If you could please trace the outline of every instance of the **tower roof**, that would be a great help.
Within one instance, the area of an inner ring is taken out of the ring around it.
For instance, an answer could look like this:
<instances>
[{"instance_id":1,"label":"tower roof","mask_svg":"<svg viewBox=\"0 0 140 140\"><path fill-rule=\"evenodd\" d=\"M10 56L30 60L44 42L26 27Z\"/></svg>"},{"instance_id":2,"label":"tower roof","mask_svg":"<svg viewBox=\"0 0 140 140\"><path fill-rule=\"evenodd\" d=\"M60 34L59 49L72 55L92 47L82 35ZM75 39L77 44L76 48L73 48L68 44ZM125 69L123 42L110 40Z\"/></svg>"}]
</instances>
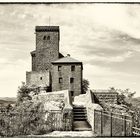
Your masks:
<instances>
[{"instance_id":1,"label":"tower roof","mask_svg":"<svg viewBox=\"0 0 140 140\"><path fill-rule=\"evenodd\" d=\"M36 26L35 30L37 31L35 32L43 32L48 31L55 32L55 31L59 32L59 26Z\"/></svg>"},{"instance_id":2,"label":"tower roof","mask_svg":"<svg viewBox=\"0 0 140 140\"><path fill-rule=\"evenodd\" d=\"M69 63L67 64L71 63L75 63L74 64L76 63L81 64L83 63L71 57L69 56L71 55L68 55L64 57L52 62L54 64L55 64L59 63L57 64L62 63Z\"/></svg>"}]
</instances>

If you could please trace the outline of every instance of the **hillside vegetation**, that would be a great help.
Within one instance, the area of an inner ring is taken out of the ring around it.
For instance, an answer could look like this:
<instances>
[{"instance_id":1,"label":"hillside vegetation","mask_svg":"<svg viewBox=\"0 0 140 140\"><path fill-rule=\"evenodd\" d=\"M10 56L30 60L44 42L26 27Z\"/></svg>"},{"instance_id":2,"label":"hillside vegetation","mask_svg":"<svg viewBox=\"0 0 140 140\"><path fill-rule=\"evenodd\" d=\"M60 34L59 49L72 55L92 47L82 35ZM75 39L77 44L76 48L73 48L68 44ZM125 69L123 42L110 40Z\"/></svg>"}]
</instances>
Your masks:
<instances>
[{"instance_id":1,"label":"hillside vegetation","mask_svg":"<svg viewBox=\"0 0 140 140\"><path fill-rule=\"evenodd\" d=\"M5 106L9 104L15 104L16 102L16 97L0 97L0 106Z\"/></svg>"}]
</instances>

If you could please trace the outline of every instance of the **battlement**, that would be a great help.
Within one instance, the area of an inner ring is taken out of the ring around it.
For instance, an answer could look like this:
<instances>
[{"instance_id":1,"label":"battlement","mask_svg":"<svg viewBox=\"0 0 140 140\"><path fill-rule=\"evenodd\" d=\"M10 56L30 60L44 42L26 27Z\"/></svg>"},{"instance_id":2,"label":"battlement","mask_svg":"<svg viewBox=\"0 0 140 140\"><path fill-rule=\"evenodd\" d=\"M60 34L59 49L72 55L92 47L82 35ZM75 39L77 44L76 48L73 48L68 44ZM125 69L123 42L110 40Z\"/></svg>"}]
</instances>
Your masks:
<instances>
[{"instance_id":1,"label":"battlement","mask_svg":"<svg viewBox=\"0 0 140 140\"><path fill-rule=\"evenodd\" d=\"M53 32L59 32L59 26L36 26L35 31L38 32L44 32L48 31Z\"/></svg>"}]
</instances>

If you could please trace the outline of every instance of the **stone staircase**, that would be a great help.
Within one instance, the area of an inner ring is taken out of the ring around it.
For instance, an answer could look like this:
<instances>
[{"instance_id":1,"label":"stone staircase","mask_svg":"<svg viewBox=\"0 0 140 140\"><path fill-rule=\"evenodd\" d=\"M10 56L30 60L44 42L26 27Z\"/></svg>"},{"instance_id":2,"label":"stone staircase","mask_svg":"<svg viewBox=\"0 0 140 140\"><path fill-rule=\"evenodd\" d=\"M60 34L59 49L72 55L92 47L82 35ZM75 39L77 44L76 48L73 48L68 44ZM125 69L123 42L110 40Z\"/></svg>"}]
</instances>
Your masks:
<instances>
[{"instance_id":1,"label":"stone staircase","mask_svg":"<svg viewBox=\"0 0 140 140\"><path fill-rule=\"evenodd\" d=\"M79 106L81 107L74 106L73 109L73 121L74 119L73 126L73 130L76 131L91 131L92 130L91 127L87 121L87 112L85 107Z\"/></svg>"}]
</instances>

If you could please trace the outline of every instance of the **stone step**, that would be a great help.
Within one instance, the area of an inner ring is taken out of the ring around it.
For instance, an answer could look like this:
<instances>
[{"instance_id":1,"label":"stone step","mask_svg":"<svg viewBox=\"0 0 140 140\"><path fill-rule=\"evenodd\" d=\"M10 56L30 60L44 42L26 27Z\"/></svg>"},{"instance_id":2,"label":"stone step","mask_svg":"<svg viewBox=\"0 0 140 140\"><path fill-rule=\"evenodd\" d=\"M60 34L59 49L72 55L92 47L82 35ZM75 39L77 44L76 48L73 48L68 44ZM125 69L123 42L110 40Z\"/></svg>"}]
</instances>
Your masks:
<instances>
[{"instance_id":1,"label":"stone step","mask_svg":"<svg viewBox=\"0 0 140 140\"><path fill-rule=\"evenodd\" d=\"M88 114L86 113L73 113L73 116L86 116Z\"/></svg>"},{"instance_id":2,"label":"stone step","mask_svg":"<svg viewBox=\"0 0 140 140\"><path fill-rule=\"evenodd\" d=\"M78 118L85 117L86 118L87 117L86 113L85 115L76 115L72 116L75 118L80 117Z\"/></svg>"},{"instance_id":3,"label":"stone step","mask_svg":"<svg viewBox=\"0 0 140 140\"><path fill-rule=\"evenodd\" d=\"M85 112L86 114L86 110L73 110L73 112Z\"/></svg>"},{"instance_id":4,"label":"stone step","mask_svg":"<svg viewBox=\"0 0 140 140\"><path fill-rule=\"evenodd\" d=\"M73 107L73 109L86 109L86 107Z\"/></svg>"},{"instance_id":5,"label":"stone step","mask_svg":"<svg viewBox=\"0 0 140 140\"><path fill-rule=\"evenodd\" d=\"M82 111L76 110L78 111L73 111L73 113L88 113L86 111Z\"/></svg>"},{"instance_id":6,"label":"stone step","mask_svg":"<svg viewBox=\"0 0 140 140\"><path fill-rule=\"evenodd\" d=\"M92 131L92 128L74 128L74 131Z\"/></svg>"},{"instance_id":7,"label":"stone step","mask_svg":"<svg viewBox=\"0 0 140 140\"><path fill-rule=\"evenodd\" d=\"M87 117L87 115L75 115L72 117Z\"/></svg>"},{"instance_id":8,"label":"stone step","mask_svg":"<svg viewBox=\"0 0 140 140\"><path fill-rule=\"evenodd\" d=\"M87 120L87 112L85 107L73 107L73 117L74 121L81 121L82 122ZM80 131L80 130L79 129L79 131Z\"/></svg>"},{"instance_id":9,"label":"stone step","mask_svg":"<svg viewBox=\"0 0 140 140\"><path fill-rule=\"evenodd\" d=\"M86 108L73 108L73 110L78 110L76 109L82 110L86 110Z\"/></svg>"},{"instance_id":10,"label":"stone step","mask_svg":"<svg viewBox=\"0 0 140 140\"><path fill-rule=\"evenodd\" d=\"M76 112L82 112L86 113L86 110L73 110L74 114Z\"/></svg>"},{"instance_id":11,"label":"stone step","mask_svg":"<svg viewBox=\"0 0 140 140\"><path fill-rule=\"evenodd\" d=\"M78 108L85 109L87 107L78 107L74 106L73 108Z\"/></svg>"},{"instance_id":12,"label":"stone step","mask_svg":"<svg viewBox=\"0 0 140 140\"><path fill-rule=\"evenodd\" d=\"M87 120L87 118L85 117L76 117L72 119L76 120Z\"/></svg>"},{"instance_id":13,"label":"stone step","mask_svg":"<svg viewBox=\"0 0 140 140\"><path fill-rule=\"evenodd\" d=\"M88 114L86 113L73 113L73 116L86 116Z\"/></svg>"},{"instance_id":14,"label":"stone step","mask_svg":"<svg viewBox=\"0 0 140 140\"><path fill-rule=\"evenodd\" d=\"M86 121L88 119L84 118L74 118L74 121Z\"/></svg>"},{"instance_id":15,"label":"stone step","mask_svg":"<svg viewBox=\"0 0 140 140\"><path fill-rule=\"evenodd\" d=\"M86 112L86 109L73 109L73 112L78 112L76 111L82 112L80 111L84 112L82 111Z\"/></svg>"}]
</instances>

